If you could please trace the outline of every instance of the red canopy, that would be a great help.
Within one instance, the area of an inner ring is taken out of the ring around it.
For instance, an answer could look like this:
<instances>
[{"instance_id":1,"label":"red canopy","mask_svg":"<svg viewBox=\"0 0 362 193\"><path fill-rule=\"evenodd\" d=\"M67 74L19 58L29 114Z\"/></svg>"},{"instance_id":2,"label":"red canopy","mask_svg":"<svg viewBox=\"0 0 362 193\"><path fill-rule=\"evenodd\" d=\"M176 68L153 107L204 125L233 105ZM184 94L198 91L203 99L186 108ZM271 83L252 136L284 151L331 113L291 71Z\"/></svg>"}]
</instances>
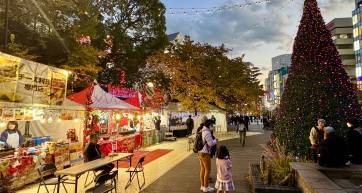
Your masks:
<instances>
[{"instance_id":1,"label":"red canopy","mask_svg":"<svg viewBox=\"0 0 362 193\"><path fill-rule=\"evenodd\" d=\"M140 92L130 88L125 88L116 86L108 85L108 92L117 97L121 98L126 102L130 104L139 108L141 107L141 101L142 97L140 93Z\"/></svg>"},{"instance_id":2,"label":"red canopy","mask_svg":"<svg viewBox=\"0 0 362 193\"><path fill-rule=\"evenodd\" d=\"M126 110L139 110L139 108L121 100L111 94L110 94L106 92L97 84L96 85L88 87L85 89L77 93L71 95L67 97L69 99L85 106L88 100L86 99L90 96L90 108L96 109L109 110L119 109Z\"/></svg>"}]
</instances>

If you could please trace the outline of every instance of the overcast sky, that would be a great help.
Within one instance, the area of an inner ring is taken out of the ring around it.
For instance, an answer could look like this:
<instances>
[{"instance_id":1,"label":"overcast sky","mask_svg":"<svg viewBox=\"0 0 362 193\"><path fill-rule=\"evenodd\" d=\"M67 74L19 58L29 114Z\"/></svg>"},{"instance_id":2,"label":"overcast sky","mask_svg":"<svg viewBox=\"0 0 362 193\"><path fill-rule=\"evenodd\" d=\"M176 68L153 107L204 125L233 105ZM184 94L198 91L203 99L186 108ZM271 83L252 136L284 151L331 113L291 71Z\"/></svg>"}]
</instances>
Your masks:
<instances>
[{"instance_id":1,"label":"overcast sky","mask_svg":"<svg viewBox=\"0 0 362 193\"><path fill-rule=\"evenodd\" d=\"M277 55L291 53L294 39L301 16L304 0L161 0L165 5L168 10L166 15L167 21L167 34L178 32L189 35L195 41L211 43L212 45L224 44L233 50L230 56L235 57L245 54L245 61L249 61L253 63L262 70L263 76L259 79L264 80L268 72L271 68L271 58ZM326 23L337 17L351 17L351 13L354 8L354 0L318 0L319 5ZM198 8L196 9L183 9L185 8Z\"/></svg>"}]
</instances>

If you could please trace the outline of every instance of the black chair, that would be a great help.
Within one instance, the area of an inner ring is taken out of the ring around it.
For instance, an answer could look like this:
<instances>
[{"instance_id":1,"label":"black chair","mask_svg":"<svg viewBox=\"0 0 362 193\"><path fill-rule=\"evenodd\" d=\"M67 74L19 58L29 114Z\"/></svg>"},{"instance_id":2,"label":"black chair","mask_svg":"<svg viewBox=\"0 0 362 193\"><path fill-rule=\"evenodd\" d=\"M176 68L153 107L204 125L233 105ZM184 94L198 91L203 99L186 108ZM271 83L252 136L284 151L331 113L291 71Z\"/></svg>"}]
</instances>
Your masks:
<instances>
[{"instance_id":1,"label":"black chair","mask_svg":"<svg viewBox=\"0 0 362 193\"><path fill-rule=\"evenodd\" d=\"M103 184L96 184L95 187L89 188L91 189L86 190L86 193L102 193L113 192L113 190L117 193L117 182L118 170L111 170L113 171L109 174L105 174L105 175L109 175L108 180ZM110 183L106 183L109 182L110 180Z\"/></svg>"},{"instance_id":2,"label":"black chair","mask_svg":"<svg viewBox=\"0 0 362 193\"><path fill-rule=\"evenodd\" d=\"M37 193L39 193L41 186L44 186L48 193L49 193L48 187L46 186L54 186L53 193L54 193L57 187L58 183L58 177L57 179L54 175L55 170L56 172L56 168L55 164L44 164L46 165L42 165L38 168L38 172L40 176L40 180L38 189ZM67 193L67 190L64 184L67 180L68 179L63 177L60 181L60 185L61 183L66 192ZM48 178L48 176L53 176L50 178Z\"/></svg>"},{"instance_id":3,"label":"black chair","mask_svg":"<svg viewBox=\"0 0 362 193\"><path fill-rule=\"evenodd\" d=\"M131 184L135 176L137 176L138 186L140 190L144 187L145 183L145 179L144 170L143 164L145 159L145 156L144 156L140 158L137 164L134 168L128 168L128 170L126 172L130 173L130 177L129 180L126 185L125 189L127 189ZM143 178L143 182L141 186L138 173L142 173Z\"/></svg>"},{"instance_id":4,"label":"black chair","mask_svg":"<svg viewBox=\"0 0 362 193\"><path fill-rule=\"evenodd\" d=\"M88 171L86 177L84 184L84 187L87 187L92 184L92 183L95 179L96 175L97 175L95 171ZM88 184L88 178L90 174L91 172L93 175L92 179Z\"/></svg>"}]
</instances>

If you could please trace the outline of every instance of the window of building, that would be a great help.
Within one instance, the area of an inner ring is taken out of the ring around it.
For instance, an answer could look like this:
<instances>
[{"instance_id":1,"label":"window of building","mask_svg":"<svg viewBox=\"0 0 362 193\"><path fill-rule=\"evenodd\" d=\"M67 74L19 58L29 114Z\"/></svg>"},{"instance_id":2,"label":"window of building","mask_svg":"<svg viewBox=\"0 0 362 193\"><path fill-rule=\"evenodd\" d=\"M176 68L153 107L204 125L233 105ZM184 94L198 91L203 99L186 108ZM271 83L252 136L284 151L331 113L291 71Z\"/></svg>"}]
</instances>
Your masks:
<instances>
[{"instance_id":1,"label":"window of building","mask_svg":"<svg viewBox=\"0 0 362 193\"><path fill-rule=\"evenodd\" d=\"M337 49L353 49L353 45L349 44L343 44L341 45L337 45ZM361 48L361 45L360 46Z\"/></svg>"},{"instance_id":2,"label":"window of building","mask_svg":"<svg viewBox=\"0 0 362 193\"><path fill-rule=\"evenodd\" d=\"M359 41L354 41L354 51L356 51L360 49L360 46Z\"/></svg>"},{"instance_id":3,"label":"window of building","mask_svg":"<svg viewBox=\"0 0 362 193\"><path fill-rule=\"evenodd\" d=\"M340 56L342 60L345 60L348 59L346 60L350 59L354 59L355 57L355 55L353 54L346 54L344 55L340 55Z\"/></svg>"},{"instance_id":4,"label":"window of building","mask_svg":"<svg viewBox=\"0 0 362 193\"><path fill-rule=\"evenodd\" d=\"M343 39L347 39L348 37L348 35L346 34L341 34L340 33L339 38Z\"/></svg>"},{"instance_id":5,"label":"window of building","mask_svg":"<svg viewBox=\"0 0 362 193\"><path fill-rule=\"evenodd\" d=\"M358 28L354 28L353 31L353 36L354 38L358 36ZM333 38L333 37L332 36L332 38Z\"/></svg>"},{"instance_id":6,"label":"window of building","mask_svg":"<svg viewBox=\"0 0 362 193\"><path fill-rule=\"evenodd\" d=\"M357 17L357 15L355 15L352 17L353 25L354 25L358 22Z\"/></svg>"},{"instance_id":7,"label":"window of building","mask_svg":"<svg viewBox=\"0 0 362 193\"><path fill-rule=\"evenodd\" d=\"M361 80L360 79L362 75L362 67L356 67L356 74L357 80Z\"/></svg>"}]
</instances>

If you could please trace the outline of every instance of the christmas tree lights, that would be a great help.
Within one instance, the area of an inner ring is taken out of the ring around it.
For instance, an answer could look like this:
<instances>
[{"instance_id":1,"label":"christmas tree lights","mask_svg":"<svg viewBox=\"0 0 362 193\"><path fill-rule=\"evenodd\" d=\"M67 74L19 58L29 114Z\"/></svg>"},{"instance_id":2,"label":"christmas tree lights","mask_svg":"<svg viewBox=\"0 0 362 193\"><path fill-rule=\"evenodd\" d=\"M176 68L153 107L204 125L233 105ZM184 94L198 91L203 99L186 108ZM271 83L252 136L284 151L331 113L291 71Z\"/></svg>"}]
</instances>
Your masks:
<instances>
[{"instance_id":1,"label":"christmas tree lights","mask_svg":"<svg viewBox=\"0 0 362 193\"><path fill-rule=\"evenodd\" d=\"M278 114L275 133L280 140L286 144L288 150L295 154L306 155L309 149L310 145L308 138L310 129L315 125L318 118L322 118L326 120L327 124L335 128L342 135L346 124L346 119L351 118L360 118L361 113L356 94L357 91L355 87L350 81L347 74L344 69L338 52L331 38L331 33L326 27L318 6L316 0L305 0L303 13L296 38L294 44L292 58L292 65L281 101L280 108Z\"/></svg>"}]
</instances>

